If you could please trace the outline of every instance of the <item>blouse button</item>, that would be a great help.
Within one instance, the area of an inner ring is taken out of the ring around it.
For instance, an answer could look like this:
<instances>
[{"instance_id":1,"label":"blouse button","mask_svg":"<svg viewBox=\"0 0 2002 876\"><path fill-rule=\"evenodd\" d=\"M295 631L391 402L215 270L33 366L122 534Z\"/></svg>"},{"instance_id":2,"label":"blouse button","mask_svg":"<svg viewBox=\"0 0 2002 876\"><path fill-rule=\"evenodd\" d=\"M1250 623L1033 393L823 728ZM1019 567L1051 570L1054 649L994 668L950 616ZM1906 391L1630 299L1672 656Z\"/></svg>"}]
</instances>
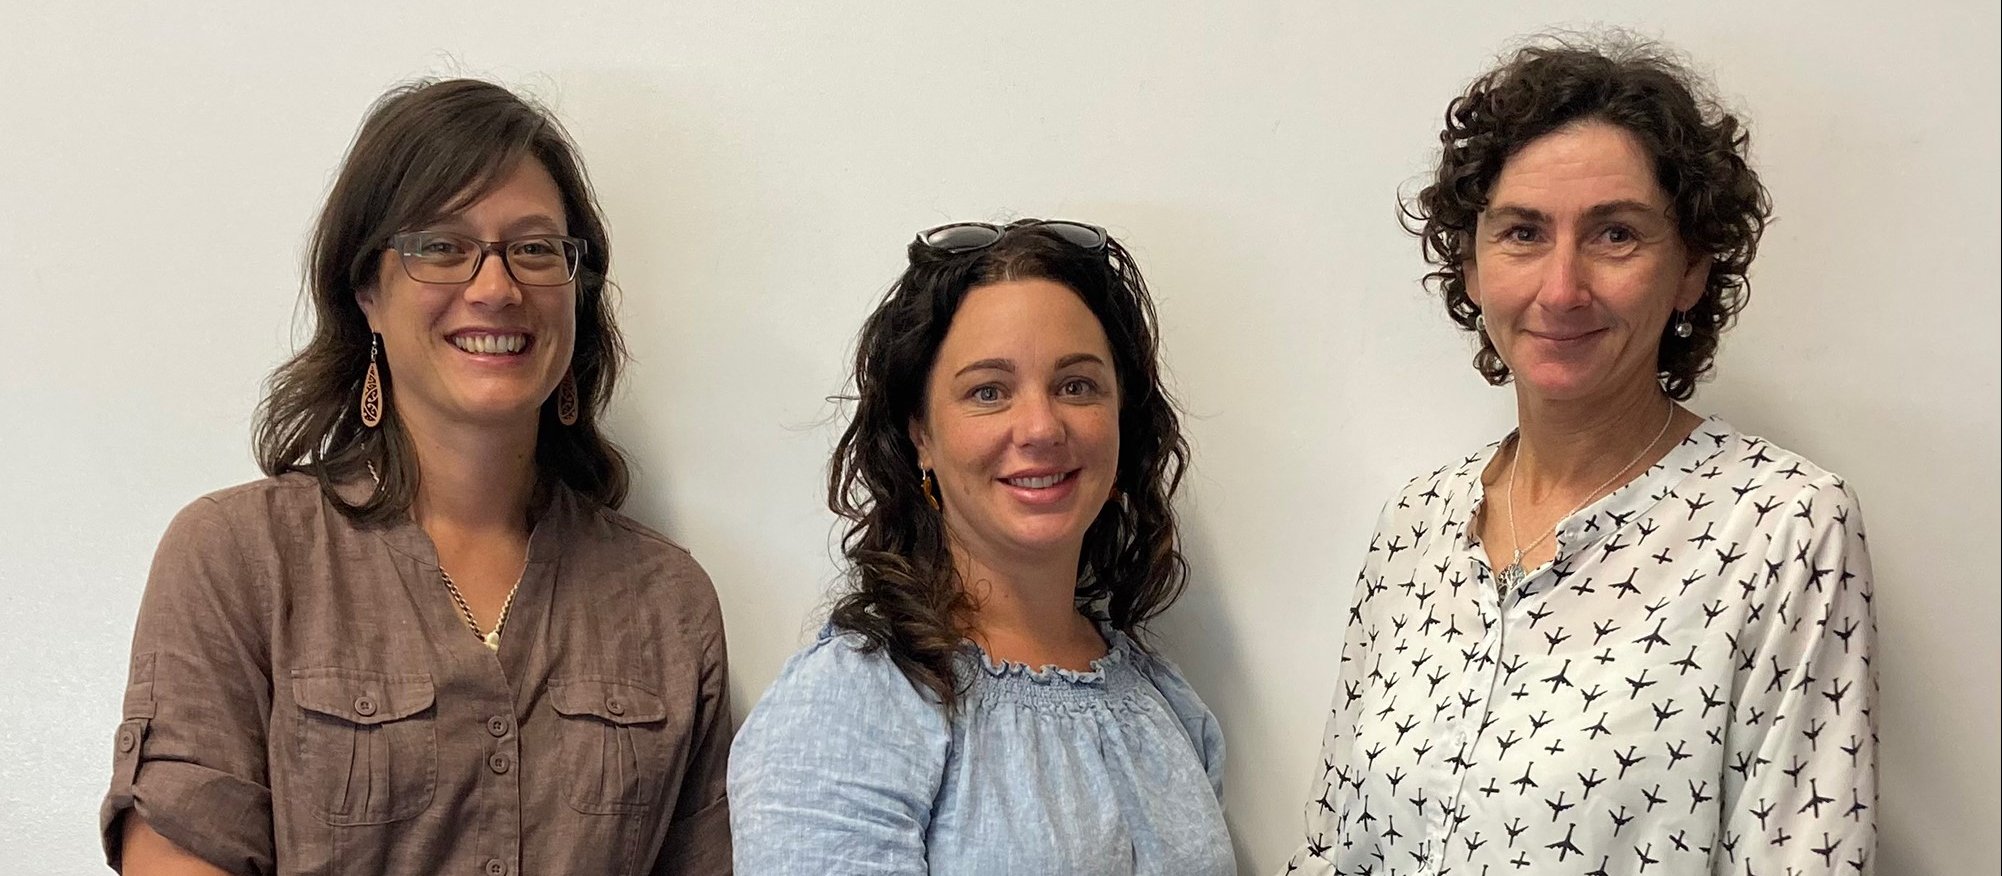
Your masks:
<instances>
[{"instance_id":1,"label":"blouse button","mask_svg":"<svg viewBox=\"0 0 2002 876\"><path fill-rule=\"evenodd\" d=\"M488 719L487 728L492 736L497 737L505 736L508 731L509 724L506 717L496 715Z\"/></svg>"},{"instance_id":2,"label":"blouse button","mask_svg":"<svg viewBox=\"0 0 2002 876\"><path fill-rule=\"evenodd\" d=\"M504 876L507 869L505 864L498 859L491 859L485 864L484 871L488 876Z\"/></svg>"},{"instance_id":3,"label":"blouse button","mask_svg":"<svg viewBox=\"0 0 2002 876\"><path fill-rule=\"evenodd\" d=\"M625 714L626 708L622 700L615 698L607 700L606 706L607 710L614 716L621 716Z\"/></svg>"},{"instance_id":4,"label":"blouse button","mask_svg":"<svg viewBox=\"0 0 2002 876\"><path fill-rule=\"evenodd\" d=\"M136 747L136 736L130 729L122 730L118 733L118 747L120 752L129 753Z\"/></svg>"},{"instance_id":5,"label":"blouse button","mask_svg":"<svg viewBox=\"0 0 2002 876\"><path fill-rule=\"evenodd\" d=\"M489 758L488 763L491 770L497 774L505 774L511 769L511 760L505 753L494 753Z\"/></svg>"},{"instance_id":6,"label":"blouse button","mask_svg":"<svg viewBox=\"0 0 2002 876\"><path fill-rule=\"evenodd\" d=\"M356 698L354 702L354 709L357 714L364 717L373 716L377 711L377 704L371 697L364 695Z\"/></svg>"}]
</instances>

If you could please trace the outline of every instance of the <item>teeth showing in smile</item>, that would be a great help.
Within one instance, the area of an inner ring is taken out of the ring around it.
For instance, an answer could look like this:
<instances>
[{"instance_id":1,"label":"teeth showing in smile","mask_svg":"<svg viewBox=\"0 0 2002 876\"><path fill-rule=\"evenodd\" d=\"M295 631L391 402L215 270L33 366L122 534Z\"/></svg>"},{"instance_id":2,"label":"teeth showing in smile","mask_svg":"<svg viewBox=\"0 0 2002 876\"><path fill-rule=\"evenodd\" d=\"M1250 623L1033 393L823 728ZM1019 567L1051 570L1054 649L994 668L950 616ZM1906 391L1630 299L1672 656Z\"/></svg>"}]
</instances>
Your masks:
<instances>
[{"instance_id":1,"label":"teeth showing in smile","mask_svg":"<svg viewBox=\"0 0 2002 876\"><path fill-rule=\"evenodd\" d=\"M1037 477L1012 478L1004 479L1009 485L1022 488L1035 489L1047 488L1061 482L1069 477L1069 472Z\"/></svg>"},{"instance_id":2,"label":"teeth showing in smile","mask_svg":"<svg viewBox=\"0 0 2002 876\"><path fill-rule=\"evenodd\" d=\"M526 336L522 334L465 334L452 337L451 341L457 348L468 353L508 355L519 353L526 344Z\"/></svg>"}]
</instances>

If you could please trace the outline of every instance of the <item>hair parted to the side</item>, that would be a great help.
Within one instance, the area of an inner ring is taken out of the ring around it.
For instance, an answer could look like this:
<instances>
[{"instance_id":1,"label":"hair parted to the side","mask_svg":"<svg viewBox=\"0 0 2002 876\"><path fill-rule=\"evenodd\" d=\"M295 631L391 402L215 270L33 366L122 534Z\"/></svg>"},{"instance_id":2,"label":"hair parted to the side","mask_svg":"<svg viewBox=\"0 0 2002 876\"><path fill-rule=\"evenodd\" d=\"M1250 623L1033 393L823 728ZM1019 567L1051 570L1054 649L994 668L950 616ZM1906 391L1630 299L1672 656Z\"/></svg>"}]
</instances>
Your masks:
<instances>
[{"instance_id":1,"label":"hair parted to the side","mask_svg":"<svg viewBox=\"0 0 2002 876\"><path fill-rule=\"evenodd\" d=\"M476 202L504 182L524 159L540 162L562 194L569 234L587 241L576 280L577 332L570 366L579 396L579 419L570 427L559 423L553 393L542 409L535 456L542 479L562 482L589 499L614 508L622 503L628 488L628 467L621 451L598 430L599 418L613 392L626 351L614 318L607 277L610 249L607 230L577 151L552 113L501 86L473 79L416 82L390 90L375 103L358 131L320 213L311 240L304 288L314 310L312 339L269 377L256 417L254 445L260 466L268 476L296 470L314 474L330 503L362 522L380 522L408 512L420 476L411 439L390 405L385 404L379 428L364 427L356 405L369 361L371 333L355 293L376 283L383 249L393 234L420 229ZM334 492L334 484L364 471L372 464L380 478L370 498L353 505ZM385 393L394 397L394 376L385 359L377 362Z\"/></svg>"},{"instance_id":2,"label":"hair parted to the side","mask_svg":"<svg viewBox=\"0 0 2002 876\"><path fill-rule=\"evenodd\" d=\"M1741 119L1720 107L1707 86L1664 46L1613 30L1594 37L1545 36L1535 39L1473 82L1449 104L1440 136L1441 154L1429 184L1401 206L1407 229L1419 237L1426 260L1436 268L1425 276L1426 284L1442 295L1450 318L1480 339L1473 365L1491 385L1506 384L1512 376L1492 345L1474 326L1479 309L1467 293L1467 272L1473 268L1472 237L1493 185L1507 161L1530 142L1580 121L1604 121L1629 131L1653 159L1656 181L1670 197L1680 237L1693 256L1713 259L1703 297L1683 315L1694 330L1690 338L1675 337L1671 324L1662 334L1657 371L1662 390L1674 400L1688 400L1697 381L1711 371L1720 336L1747 303L1750 289L1746 273L1771 214L1769 195L1748 161L1749 135Z\"/></svg>"},{"instance_id":3,"label":"hair parted to the side","mask_svg":"<svg viewBox=\"0 0 2002 876\"><path fill-rule=\"evenodd\" d=\"M870 648L882 648L911 681L933 692L949 711L956 708L965 682L954 670L972 604L957 576L942 516L927 503L908 426L923 413L929 375L951 322L969 290L1006 280L1047 279L1073 290L1098 319L1109 341L1118 388L1120 443L1115 499L1107 502L1085 534L1075 601L1080 610L1135 638L1183 592L1187 576L1171 505L1190 455L1173 401L1162 384L1153 304L1137 266L1118 241L1108 240L1102 251L1088 251L1021 219L990 248L952 255L915 243L908 249L909 265L866 321L858 338L853 377L853 418L838 443L829 466L828 508L848 522L841 545L849 566L847 582L830 615L835 626L862 634Z\"/></svg>"}]
</instances>

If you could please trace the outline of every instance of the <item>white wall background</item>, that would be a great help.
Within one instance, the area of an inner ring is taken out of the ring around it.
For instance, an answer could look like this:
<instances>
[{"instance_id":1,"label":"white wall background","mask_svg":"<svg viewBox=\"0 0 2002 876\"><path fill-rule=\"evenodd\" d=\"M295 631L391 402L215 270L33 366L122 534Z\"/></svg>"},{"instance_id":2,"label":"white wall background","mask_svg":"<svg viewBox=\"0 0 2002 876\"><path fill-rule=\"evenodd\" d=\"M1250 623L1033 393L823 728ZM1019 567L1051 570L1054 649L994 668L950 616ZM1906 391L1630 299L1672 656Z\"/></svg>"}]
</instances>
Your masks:
<instances>
[{"instance_id":1,"label":"white wall background","mask_svg":"<svg viewBox=\"0 0 2002 876\"><path fill-rule=\"evenodd\" d=\"M96 873L95 808L106 783L131 624L154 542L173 512L198 494L254 477L247 428L261 378L291 349L303 237L360 114L381 90L410 76L456 72L495 77L552 102L580 142L611 221L624 324L636 355L613 425L640 468L630 512L690 546L716 579L726 612L740 717L807 633L834 572L821 480L853 330L896 272L911 231L946 220L1036 215L1095 220L1130 242L1158 294L1168 353L1198 457L1183 511L1196 585L1159 630L1228 731L1231 820L1246 873L1275 870L1293 839L1336 669L1342 608L1377 505L1407 477L1501 434L1512 408L1469 369L1467 344L1418 286L1418 249L1394 222L1394 193L1428 165L1445 102L1513 36L1557 24L1621 23L1667 39L1693 55L1754 122L1756 154L1780 214L1755 269L1754 300L1695 404L1846 473L1865 502L1878 571L1883 776L1881 874L1995 873L1998 856L1998 13L1993 3L1771 3L1323 4L751 2L556 4L107 4L2 1L0 15L0 693L0 870Z\"/></svg>"}]
</instances>

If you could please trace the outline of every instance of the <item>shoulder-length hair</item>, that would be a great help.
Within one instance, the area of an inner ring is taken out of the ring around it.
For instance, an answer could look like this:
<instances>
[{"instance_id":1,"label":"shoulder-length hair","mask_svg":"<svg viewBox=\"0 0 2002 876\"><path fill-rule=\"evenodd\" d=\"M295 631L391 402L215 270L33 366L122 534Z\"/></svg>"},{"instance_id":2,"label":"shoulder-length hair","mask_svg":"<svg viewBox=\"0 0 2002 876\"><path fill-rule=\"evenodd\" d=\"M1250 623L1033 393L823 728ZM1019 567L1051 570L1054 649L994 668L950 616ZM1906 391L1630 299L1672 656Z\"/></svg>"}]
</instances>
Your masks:
<instances>
[{"instance_id":1,"label":"shoulder-length hair","mask_svg":"<svg viewBox=\"0 0 2002 876\"><path fill-rule=\"evenodd\" d=\"M950 711L965 688L955 669L972 606L956 572L943 519L927 502L908 426L923 414L929 373L956 312L970 290L997 282L1034 278L1057 282L1076 293L1100 322L1109 342L1118 387L1120 447L1114 494L1085 532L1075 597L1079 609L1138 640L1144 624L1164 611L1184 590L1187 574L1171 505L1189 457L1176 409L1160 378L1154 307L1138 268L1121 244L1109 238L1101 251L1087 251L1024 219L1011 225L994 245L974 252L949 255L914 242L908 250L909 265L865 323L858 340L853 373L854 416L835 448L829 471L827 503L848 524L841 544L850 568L846 586L830 614L835 626L863 634L869 648L882 648L910 680L934 692Z\"/></svg>"},{"instance_id":2,"label":"shoulder-length hair","mask_svg":"<svg viewBox=\"0 0 2002 876\"><path fill-rule=\"evenodd\" d=\"M346 156L312 233L305 285L313 310L313 335L309 342L271 375L256 415L254 449L266 475L303 471L316 476L327 499L344 513L363 522L379 522L408 512L419 478L414 448L392 405L385 405L378 428L363 426L358 405L373 338L355 294L377 283L382 251L391 235L420 228L476 202L504 182L523 160L537 160L552 177L562 195L570 235L587 240L576 279L577 333L570 369L579 393L579 416L574 426L561 425L552 400L543 404L536 450L540 473L607 507L621 505L628 489L627 465L621 451L599 432L598 422L627 354L612 312L607 278L610 250L607 230L578 154L553 114L502 87L478 80L456 79L406 85L386 93L371 108ZM378 476L372 495L353 504L335 492L334 484L372 468ZM394 377L384 360L377 363L385 393L393 391Z\"/></svg>"}]
</instances>

